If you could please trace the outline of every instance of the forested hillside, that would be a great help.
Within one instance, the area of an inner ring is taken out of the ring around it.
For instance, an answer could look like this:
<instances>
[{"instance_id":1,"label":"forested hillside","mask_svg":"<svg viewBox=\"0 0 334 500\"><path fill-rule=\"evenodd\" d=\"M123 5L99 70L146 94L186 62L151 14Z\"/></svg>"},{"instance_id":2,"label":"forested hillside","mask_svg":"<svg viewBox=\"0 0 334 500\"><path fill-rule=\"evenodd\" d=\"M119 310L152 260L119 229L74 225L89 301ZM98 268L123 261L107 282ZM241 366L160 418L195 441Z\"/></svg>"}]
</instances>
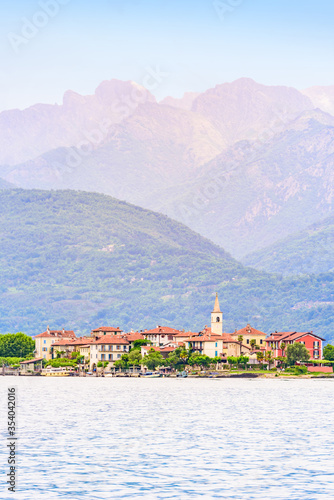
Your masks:
<instances>
[{"instance_id":1,"label":"forested hillside","mask_svg":"<svg viewBox=\"0 0 334 500\"><path fill-rule=\"evenodd\" d=\"M263 270L270 272L281 273L286 275L334 272L334 217L329 217L322 221L312 225L303 231L294 234L260 251L250 254L243 259L244 264Z\"/></svg>"},{"instance_id":2,"label":"forested hillside","mask_svg":"<svg viewBox=\"0 0 334 500\"><path fill-rule=\"evenodd\" d=\"M0 296L0 333L20 331L35 335L47 327L74 329L78 335L89 333L91 329L103 325L120 326L123 330L148 328L163 324L197 331L209 323L215 292L219 292L221 305L224 312L224 331L231 331L248 323L267 332L274 330L312 330L331 339L334 326L333 274L329 273L314 277L283 278L244 267L223 250L182 225L162 215L142 209L100 194L69 191L6 190L0 192L0 228L1 236L0 259L1 273Z\"/></svg>"}]
</instances>

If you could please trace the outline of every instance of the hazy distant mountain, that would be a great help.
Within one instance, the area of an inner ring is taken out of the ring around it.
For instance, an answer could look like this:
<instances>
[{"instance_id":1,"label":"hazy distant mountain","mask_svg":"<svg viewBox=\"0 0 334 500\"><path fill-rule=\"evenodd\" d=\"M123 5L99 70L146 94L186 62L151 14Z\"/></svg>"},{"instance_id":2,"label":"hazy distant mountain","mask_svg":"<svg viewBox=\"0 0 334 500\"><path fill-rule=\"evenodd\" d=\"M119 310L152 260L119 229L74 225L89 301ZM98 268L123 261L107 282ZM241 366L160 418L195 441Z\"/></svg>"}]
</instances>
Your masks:
<instances>
[{"instance_id":1,"label":"hazy distant mountain","mask_svg":"<svg viewBox=\"0 0 334 500\"><path fill-rule=\"evenodd\" d=\"M7 164L11 165L29 160L52 149L62 146L72 146L77 145L88 140L95 146L94 142L99 141L100 137L104 138L111 125L118 122L132 114L139 104L145 102L155 102L155 98L145 89L133 82L126 82L115 80L103 82L96 90L94 95L83 96L71 91L67 91L64 96L62 105L37 104L25 110L11 110L0 113L0 164Z\"/></svg>"},{"instance_id":2,"label":"hazy distant mountain","mask_svg":"<svg viewBox=\"0 0 334 500\"><path fill-rule=\"evenodd\" d=\"M226 147L223 136L205 118L186 111L152 103L147 103L140 106L130 117L119 124L112 127L98 148L94 149L88 155L77 148L59 148L44 154L36 159L14 167L3 177L23 188L38 188L51 189L68 188L99 191L137 203L149 200L153 190L177 184L186 181L193 176L201 165L214 158Z\"/></svg>"},{"instance_id":3,"label":"hazy distant mountain","mask_svg":"<svg viewBox=\"0 0 334 500\"><path fill-rule=\"evenodd\" d=\"M303 113L295 122L286 126L267 143L260 145L244 141L238 143L204 166L197 178L173 193L160 196L160 205L158 198L150 198L155 201L150 206L177 219L181 220L193 229L220 244L235 256L239 257L264 247L331 214L334 208L334 121L332 117L319 111Z\"/></svg>"},{"instance_id":4,"label":"hazy distant mountain","mask_svg":"<svg viewBox=\"0 0 334 500\"><path fill-rule=\"evenodd\" d=\"M230 145L243 139L252 140L258 139L261 132L271 127L277 126L282 122L290 121L306 110L310 110L315 107L308 98L293 88L278 86L267 86L259 84L249 78L242 78L230 83L224 83L199 95L193 102L192 111L206 117L223 135Z\"/></svg>"},{"instance_id":5,"label":"hazy distant mountain","mask_svg":"<svg viewBox=\"0 0 334 500\"><path fill-rule=\"evenodd\" d=\"M263 86L249 79L241 79L234 82L220 85L197 96L191 93L178 100L167 98L159 104L148 94L127 113L121 111L114 104L140 90L131 82L106 82L97 89L95 96L82 97L69 94L63 107L51 107L71 122L69 135L65 126L61 133L70 144L45 151L42 155L15 165L0 166L0 177L23 188L60 189L75 189L102 192L168 215L184 223L219 244L238 257L262 248L331 214L333 209L333 116L315 108L310 99L293 88ZM112 116L102 134L96 126L96 117ZM45 127L45 136L49 141L60 142L49 132L57 119L51 117L51 128ZM89 128L85 123L87 116L96 129ZM79 136L85 140L74 142Z\"/></svg>"},{"instance_id":6,"label":"hazy distant mountain","mask_svg":"<svg viewBox=\"0 0 334 500\"><path fill-rule=\"evenodd\" d=\"M258 252L247 255L243 260L244 264L263 270L270 272L280 273L285 275L334 272L334 217L330 217L286 238Z\"/></svg>"},{"instance_id":7,"label":"hazy distant mountain","mask_svg":"<svg viewBox=\"0 0 334 500\"><path fill-rule=\"evenodd\" d=\"M16 187L12 184L8 182L1 178L0 179L0 189L8 189Z\"/></svg>"},{"instance_id":8,"label":"hazy distant mountain","mask_svg":"<svg viewBox=\"0 0 334 500\"><path fill-rule=\"evenodd\" d=\"M310 98L314 106L319 108L326 112L332 114L334 117L334 85L330 86L315 86L302 91L303 94Z\"/></svg>"},{"instance_id":9,"label":"hazy distant mountain","mask_svg":"<svg viewBox=\"0 0 334 500\"><path fill-rule=\"evenodd\" d=\"M194 101L200 94L201 93L191 92L186 92L182 98L176 98L170 97L170 96L163 99L159 104L166 105L180 109L189 110L191 110Z\"/></svg>"}]
</instances>

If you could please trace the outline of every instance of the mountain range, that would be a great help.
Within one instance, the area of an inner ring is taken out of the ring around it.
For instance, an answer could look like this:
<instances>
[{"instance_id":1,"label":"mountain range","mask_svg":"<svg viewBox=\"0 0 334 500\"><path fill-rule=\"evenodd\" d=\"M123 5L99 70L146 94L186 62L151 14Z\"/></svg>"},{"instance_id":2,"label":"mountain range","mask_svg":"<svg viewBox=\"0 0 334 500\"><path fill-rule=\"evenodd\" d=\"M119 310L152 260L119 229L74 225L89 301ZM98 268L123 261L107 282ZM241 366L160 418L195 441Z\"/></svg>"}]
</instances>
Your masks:
<instances>
[{"instance_id":1,"label":"mountain range","mask_svg":"<svg viewBox=\"0 0 334 500\"><path fill-rule=\"evenodd\" d=\"M237 258L242 258L331 215L333 211L333 145L334 117L330 114L334 100L332 87L317 87L301 92L290 87L262 85L243 77L235 82L222 84L201 93L187 93L182 99L166 98L158 104L148 91L134 83L114 80L103 82L92 96L81 96L71 91L65 93L62 105L37 105L25 110L6 111L0 114L0 177L6 182L25 189L73 189L100 192L165 214L183 223L224 248Z\"/></svg>"},{"instance_id":2,"label":"mountain range","mask_svg":"<svg viewBox=\"0 0 334 500\"><path fill-rule=\"evenodd\" d=\"M265 332L298 330L303 331L313 330L329 340L333 339L334 319L334 273L309 276L284 277L245 267L234 259L221 248L181 224L162 215L100 194L71 191L51 191L10 189L0 191L0 227L1 235L0 258L1 273L0 294L0 333L20 331L33 335L45 330L46 326L57 329L73 329L78 335L89 334L91 329L104 325L120 326L122 330L152 328L159 324L198 331L209 323L216 290L224 313L224 331L231 332L248 324Z\"/></svg>"},{"instance_id":3,"label":"mountain range","mask_svg":"<svg viewBox=\"0 0 334 500\"><path fill-rule=\"evenodd\" d=\"M323 273L334 272L334 217L330 217L308 227L304 230L289 236L273 245L254 253L248 255L241 261L246 265L273 273L278 273L284 275L318 274Z\"/></svg>"}]
</instances>

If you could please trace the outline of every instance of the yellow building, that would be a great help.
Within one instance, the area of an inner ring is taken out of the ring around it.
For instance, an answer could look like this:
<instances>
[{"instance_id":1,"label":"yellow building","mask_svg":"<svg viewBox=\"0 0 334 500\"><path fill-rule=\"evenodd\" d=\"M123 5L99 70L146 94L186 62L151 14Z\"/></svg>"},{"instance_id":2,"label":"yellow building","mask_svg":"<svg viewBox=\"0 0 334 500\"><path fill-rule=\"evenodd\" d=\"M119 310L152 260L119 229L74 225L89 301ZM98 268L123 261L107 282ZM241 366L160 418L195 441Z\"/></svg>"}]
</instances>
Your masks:
<instances>
[{"instance_id":1,"label":"yellow building","mask_svg":"<svg viewBox=\"0 0 334 500\"><path fill-rule=\"evenodd\" d=\"M190 337L186 343L187 347L202 354L212 358L219 357L223 360L226 360L228 356L239 356L244 353L241 351L248 351L247 348L242 349L241 343L236 340L228 333L224 333L221 335L216 335L211 333L211 329L207 329L200 333L195 337Z\"/></svg>"},{"instance_id":2,"label":"yellow building","mask_svg":"<svg viewBox=\"0 0 334 500\"><path fill-rule=\"evenodd\" d=\"M84 345L80 346L79 353L80 351L80 355L84 357L84 361L90 361L90 349L91 345L89 344Z\"/></svg>"},{"instance_id":3,"label":"yellow building","mask_svg":"<svg viewBox=\"0 0 334 500\"><path fill-rule=\"evenodd\" d=\"M259 348L265 350L266 346L266 342L265 341L266 337L265 333L254 328L247 324L244 328L235 331L231 336L235 339L242 337L242 344L248 347L251 347L251 341L253 340Z\"/></svg>"},{"instance_id":4,"label":"yellow building","mask_svg":"<svg viewBox=\"0 0 334 500\"><path fill-rule=\"evenodd\" d=\"M48 326L46 331L34 337L35 341L35 358L42 358L46 360L52 359L52 348L53 344L60 340L66 340L73 341L76 337L74 331L58 330L50 330Z\"/></svg>"},{"instance_id":5,"label":"yellow building","mask_svg":"<svg viewBox=\"0 0 334 500\"><path fill-rule=\"evenodd\" d=\"M90 344L96 340L90 337L81 337L74 339L61 339L52 344L51 351L52 359L57 358L59 354L61 358L62 357L70 357L73 352L78 352L87 359L90 360Z\"/></svg>"},{"instance_id":6,"label":"yellow building","mask_svg":"<svg viewBox=\"0 0 334 500\"><path fill-rule=\"evenodd\" d=\"M90 369L95 370L99 362L108 362L108 368L112 367L115 361L120 360L122 355L129 352L129 342L123 337L116 335L112 335L108 336L102 336L90 344Z\"/></svg>"}]
</instances>

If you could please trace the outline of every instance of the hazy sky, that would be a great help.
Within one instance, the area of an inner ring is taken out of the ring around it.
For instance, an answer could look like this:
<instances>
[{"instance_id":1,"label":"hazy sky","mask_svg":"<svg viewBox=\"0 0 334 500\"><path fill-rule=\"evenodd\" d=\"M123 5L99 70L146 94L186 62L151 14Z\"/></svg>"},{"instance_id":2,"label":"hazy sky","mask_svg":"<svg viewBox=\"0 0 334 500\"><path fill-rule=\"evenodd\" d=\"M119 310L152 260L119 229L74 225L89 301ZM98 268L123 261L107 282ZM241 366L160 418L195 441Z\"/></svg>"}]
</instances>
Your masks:
<instances>
[{"instance_id":1,"label":"hazy sky","mask_svg":"<svg viewBox=\"0 0 334 500\"><path fill-rule=\"evenodd\" d=\"M2 0L1 5L0 28L0 54L2 71L0 82L0 110L26 107L37 102L61 103L63 94L68 88L83 94L93 93L100 81L115 78L135 81L141 84L154 81L147 76L158 67L164 75L155 79L153 92L159 99L167 95L180 96L186 91L202 91L217 84L243 77L250 77L261 83L289 85L301 89L314 85L334 85L334 0L185 0L121 0L18 0L14 1Z\"/></svg>"}]
</instances>

